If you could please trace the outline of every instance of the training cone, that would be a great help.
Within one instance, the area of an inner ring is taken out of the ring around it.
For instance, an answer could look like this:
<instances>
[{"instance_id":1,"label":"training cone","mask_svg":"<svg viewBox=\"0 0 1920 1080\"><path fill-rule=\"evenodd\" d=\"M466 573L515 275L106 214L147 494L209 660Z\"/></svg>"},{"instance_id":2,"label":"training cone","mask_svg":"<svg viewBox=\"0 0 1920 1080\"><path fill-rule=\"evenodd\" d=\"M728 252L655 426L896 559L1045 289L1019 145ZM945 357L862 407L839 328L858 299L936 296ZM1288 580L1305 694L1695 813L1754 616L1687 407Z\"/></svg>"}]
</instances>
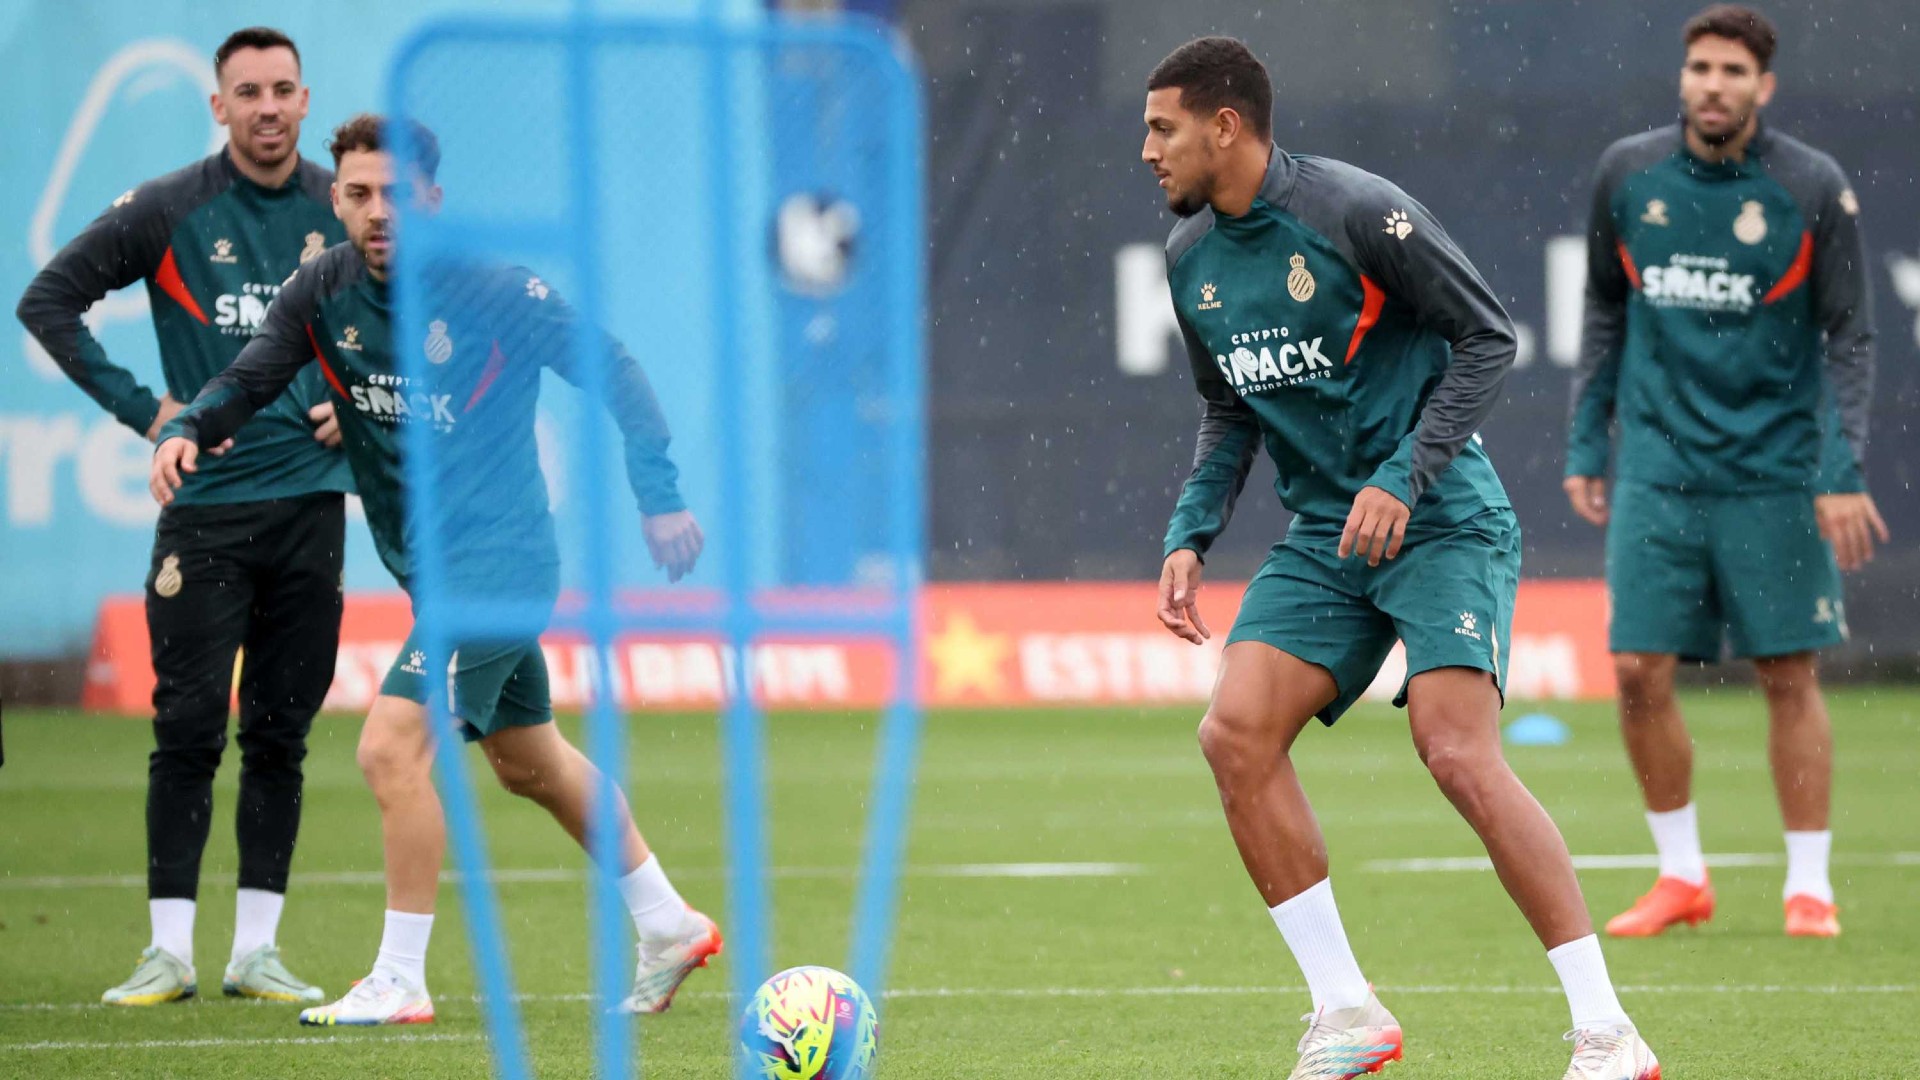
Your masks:
<instances>
[{"instance_id":1,"label":"training cone","mask_svg":"<svg viewBox=\"0 0 1920 1080\"><path fill-rule=\"evenodd\" d=\"M1505 727L1505 739L1511 746L1556 746L1563 745L1570 741L1570 729L1561 719L1545 713L1533 713L1519 717Z\"/></svg>"}]
</instances>

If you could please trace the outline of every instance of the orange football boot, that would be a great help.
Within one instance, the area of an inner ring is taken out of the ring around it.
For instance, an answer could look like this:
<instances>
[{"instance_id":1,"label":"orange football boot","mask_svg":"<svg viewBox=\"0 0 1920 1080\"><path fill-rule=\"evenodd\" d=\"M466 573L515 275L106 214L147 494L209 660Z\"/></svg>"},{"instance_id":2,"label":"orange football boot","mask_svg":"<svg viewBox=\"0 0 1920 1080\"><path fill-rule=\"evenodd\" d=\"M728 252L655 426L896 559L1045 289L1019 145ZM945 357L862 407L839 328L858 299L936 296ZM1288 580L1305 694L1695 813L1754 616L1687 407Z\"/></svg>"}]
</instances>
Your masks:
<instances>
[{"instance_id":1,"label":"orange football boot","mask_svg":"<svg viewBox=\"0 0 1920 1080\"><path fill-rule=\"evenodd\" d=\"M1605 928L1608 935L1620 937L1648 937L1657 936L1673 925L1684 922L1693 927L1710 920L1716 900L1709 880L1704 878L1701 884L1695 885L1677 878L1661 876L1652 890L1638 899L1632 907L1608 921Z\"/></svg>"},{"instance_id":2,"label":"orange football boot","mask_svg":"<svg viewBox=\"0 0 1920 1080\"><path fill-rule=\"evenodd\" d=\"M1786 932L1789 936L1831 938L1840 935L1840 927L1837 918L1838 908L1835 904L1823 901L1812 895L1802 893L1789 897L1784 903L1786 918Z\"/></svg>"}]
</instances>

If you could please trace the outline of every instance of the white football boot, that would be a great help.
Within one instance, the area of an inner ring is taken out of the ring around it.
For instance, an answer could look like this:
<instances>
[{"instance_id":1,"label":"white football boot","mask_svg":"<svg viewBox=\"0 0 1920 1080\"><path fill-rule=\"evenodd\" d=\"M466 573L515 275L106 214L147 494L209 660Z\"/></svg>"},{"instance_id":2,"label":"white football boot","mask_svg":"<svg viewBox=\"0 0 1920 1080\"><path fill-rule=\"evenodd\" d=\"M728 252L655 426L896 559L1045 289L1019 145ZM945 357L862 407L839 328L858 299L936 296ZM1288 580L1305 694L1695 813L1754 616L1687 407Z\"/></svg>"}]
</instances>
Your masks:
<instances>
[{"instance_id":1,"label":"white football boot","mask_svg":"<svg viewBox=\"0 0 1920 1080\"><path fill-rule=\"evenodd\" d=\"M1310 1025L1298 1045L1299 1059L1288 1080L1350 1080L1354 1077L1380 1072L1387 1062L1403 1058L1403 1039L1400 1025L1370 991L1366 1002L1356 1007L1331 1011L1323 1009L1302 1018Z\"/></svg>"},{"instance_id":2,"label":"white football boot","mask_svg":"<svg viewBox=\"0 0 1920 1080\"><path fill-rule=\"evenodd\" d=\"M1563 1038L1574 1043L1574 1055L1563 1080L1661 1080L1661 1068L1656 1057L1634 1028L1626 1025L1569 1030Z\"/></svg>"},{"instance_id":3,"label":"white football boot","mask_svg":"<svg viewBox=\"0 0 1920 1080\"><path fill-rule=\"evenodd\" d=\"M632 1014L655 1014L667 1011L678 988L695 969L706 966L710 958L720 953L723 941L717 925L704 914L688 908L681 935L662 941L639 943L635 978L632 993L620 1006L621 1011Z\"/></svg>"},{"instance_id":4,"label":"white football boot","mask_svg":"<svg viewBox=\"0 0 1920 1080\"><path fill-rule=\"evenodd\" d=\"M395 975L378 970L356 982L348 993L336 1002L302 1010L299 1016L299 1023L310 1026L364 1026L431 1023L435 1018L433 1004L425 989Z\"/></svg>"},{"instance_id":5,"label":"white football boot","mask_svg":"<svg viewBox=\"0 0 1920 1080\"><path fill-rule=\"evenodd\" d=\"M159 947L150 947L143 951L133 973L126 981L104 992L101 999L105 1004L123 1006L148 1006L193 998L197 991L196 976L193 968Z\"/></svg>"},{"instance_id":6,"label":"white football boot","mask_svg":"<svg viewBox=\"0 0 1920 1080\"><path fill-rule=\"evenodd\" d=\"M263 946L230 963L223 978L223 994L232 997L243 997L286 1003L317 1004L325 1000L324 991L319 987L307 983L291 973L281 961L279 950L272 946Z\"/></svg>"}]
</instances>

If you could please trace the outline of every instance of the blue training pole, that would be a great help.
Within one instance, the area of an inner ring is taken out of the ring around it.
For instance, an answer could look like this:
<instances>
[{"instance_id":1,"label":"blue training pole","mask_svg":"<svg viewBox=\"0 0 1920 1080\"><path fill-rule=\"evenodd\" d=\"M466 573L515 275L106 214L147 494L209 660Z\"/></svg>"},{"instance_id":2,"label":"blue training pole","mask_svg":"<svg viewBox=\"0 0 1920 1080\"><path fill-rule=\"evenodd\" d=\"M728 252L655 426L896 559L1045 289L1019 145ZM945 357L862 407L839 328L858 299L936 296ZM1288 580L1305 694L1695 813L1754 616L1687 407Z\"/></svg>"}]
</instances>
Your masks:
<instances>
[{"instance_id":1,"label":"blue training pole","mask_svg":"<svg viewBox=\"0 0 1920 1080\"><path fill-rule=\"evenodd\" d=\"M504 1080L524 1080L529 1076L520 1016L489 869L478 801L467 770L463 739L443 685L429 694L428 715L437 741L434 765L455 862L497 1075ZM440 494L434 479L432 433L426 424L410 424L402 431L406 448L405 479L418 542L414 553L417 620L423 626L429 671L449 671L453 643L444 577L444 563L437 509ZM406 270L431 262L426 244L419 244L412 263L402 262L394 281L395 340L419 340L419 281ZM407 63L423 52L424 42L417 41L401 54L389 99L389 116L408 116L404 86ZM413 153L405 125L395 125L389 133L397 160L408 161ZM418 350L398 350L402 370L411 378L423 378ZM431 241L432 227L425 222L420 240Z\"/></svg>"},{"instance_id":2,"label":"blue training pole","mask_svg":"<svg viewBox=\"0 0 1920 1080\"><path fill-rule=\"evenodd\" d=\"M608 439L600 415L589 415L574 430L575 461L586 493L584 571L589 634L594 645L593 700L586 716L587 754L600 770L588 828L592 997L594 1002L597 1074L606 1080L622 1080L629 1075L634 1043L631 1021L617 1010L633 960L626 929L627 913L615 879L624 872L621 803L627 748L623 718L613 691L610 660L615 631L613 525L609 503ZM571 151L568 226L576 261L578 332L571 344L589 410L606 399L607 365L595 328L603 325L600 250L599 177L597 136L599 104L595 90L598 54L595 43L600 27L589 0L576 0L566 31L567 144Z\"/></svg>"},{"instance_id":3,"label":"blue training pole","mask_svg":"<svg viewBox=\"0 0 1920 1080\"><path fill-rule=\"evenodd\" d=\"M877 33L864 39L885 77L889 142L885 191L895 216L886 251L889 323L888 353L891 397L901 416L891 454L889 532L901 610L890 628L899 658L893 702L885 713L871 790L867 839L851 937L850 973L877 1003L884 994L915 782L924 712L920 699L918 641L926 501L924 467L926 461L921 222L921 112L918 81L911 69L889 52Z\"/></svg>"},{"instance_id":4,"label":"blue training pole","mask_svg":"<svg viewBox=\"0 0 1920 1080\"><path fill-rule=\"evenodd\" d=\"M713 430L718 433L722 500L716 508L725 604L724 640L731 653L725 664L727 696L721 719L721 748L725 790L731 986L735 1007L744 1007L770 968L768 940L770 898L766 879L764 718L752 695L749 652L757 630L750 556L751 525L745 502L749 480L744 444L746 435L726 410L728 394L715 393ZM710 145L705 187L712 200L710 319L713 327L716 377L728 359L740 355L741 339L731 302L739 285L733 261L740 247L729 198L737 183L731 127L720 125ZM735 115L730 65L735 56L725 29L711 6L699 29L709 114L721 118ZM737 1064L741 1077L748 1076L743 1057Z\"/></svg>"}]
</instances>

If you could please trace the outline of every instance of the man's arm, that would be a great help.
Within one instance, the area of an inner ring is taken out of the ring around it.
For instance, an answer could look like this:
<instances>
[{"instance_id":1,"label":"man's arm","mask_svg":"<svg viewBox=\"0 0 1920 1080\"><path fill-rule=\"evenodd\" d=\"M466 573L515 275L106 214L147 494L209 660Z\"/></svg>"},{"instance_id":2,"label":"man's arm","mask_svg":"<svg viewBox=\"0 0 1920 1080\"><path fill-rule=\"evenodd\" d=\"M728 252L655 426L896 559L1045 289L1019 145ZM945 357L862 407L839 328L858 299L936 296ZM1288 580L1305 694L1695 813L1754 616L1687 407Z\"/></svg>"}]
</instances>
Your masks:
<instances>
[{"instance_id":1,"label":"man's arm","mask_svg":"<svg viewBox=\"0 0 1920 1080\"><path fill-rule=\"evenodd\" d=\"M308 327L316 311L323 273L311 262L292 275L269 307L260 329L228 367L206 383L190 405L162 428L156 442L185 437L201 449L215 448L233 436L255 413L272 403L316 355Z\"/></svg>"},{"instance_id":2,"label":"man's arm","mask_svg":"<svg viewBox=\"0 0 1920 1080\"><path fill-rule=\"evenodd\" d=\"M1587 228L1587 266L1580 351L1571 394L1565 488L1574 512L1592 524L1605 525L1608 515L1606 486L1622 350L1626 332L1628 303L1632 287L1623 259L1624 252L1612 209L1615 170L1605 158L1596 172Z\"/></svg>"},{"instance_id":3,"label":"man's arm","mask_svg":"<svg viewBox=\"0 0 1920 1080\"><path fill-rule=\"evenodd\" d=\"M1194 463L1177 502L1164 540L1163 557L1187 549L1202 558L1230 521L1260 445L1260 430L1256 415L1225 381L1204 347L1182 316L1177 315L1196 387L1204 403L1195 445Z\"/></svg>"},{"instance_id":4,"label":"man's arm","mask_svg":"<svg viewBox=\"0 0 1920 1080\"><path fill-rule=\"evenodd\" d=\"M144 437L151 437L153 424L160 411L160 400L128 370L112 362L85 324L83 314L110 292L133 284L156 272L165 256L173 220L158 185L149 183L122 196L49 261L28 285L15 310L20 321L72 381L115 418Z\"/></svg>"},{"instance_id":5,"label":"man's arm","mask_svg":"<svg viewBox=\"0 0 1920 1080\"><path fill-rule=\"evenodd\" d=\"M1260 428L1257 416L1224 379L1202 343L1176 311L1189 361L1203 405L1192 470L1183 486L1165 538L1163 565L1158 590L1157 617L1170 632L1196 645L1212 637L1197 603L1204 555L1229 522L1260 445Z\"/></svg>"},{"instance_id":6,"label":"man's arm","mask_svg":"<svg viewBox=\"0 0 1920 1080\"><path fill-rule=\"evenodd\" d=\"M1367 482L1413 509L1434 480L1447 469L1497 405L1504 380L1517 355L1517 338L1512 322L1474 266L1423 206L1389 186L1386 202L1371 198L1358 200L1347 217L1348 236L1362 271L1383 288L1389 297L1411 305L1421 323L1444 337L1451 345L1451 361L1430 395L1414 428ZM1382 228L1389 211L1401 211L1409 228Z\"/></svg>"},{"instance_id":7,"label":"man's arm","mask_svg":"<svg viewBox=\"0 0 1920 1080\"><path fill-rule=\"evenodd\" d=\"M1825 332L1826 354L1815 506L1818 525L1843 570L1853 571L1872 560L1876 538L1881 545L1890 541L1890 532L1866 488L1865 467L1874 366L1871 289L1858 217L1859 205L1837 163L1825 161L1813 211L1813 298L1815 314Z\"/></svg>"},{"instance_id":8,"label":"man's arm","mask_svg":"<svg viewBox=\"0 0 1920 1080\"><path fill-rule=\"evenodd\" d=\"M1823 184L1822 203L1814 209L1812 286L1815 315L1825 333L1826 355L1821 455L1816 490L1822 494L1866 492L1864 472L1875 362L1870 279L1858 217L1858 201L1835 165Z\"/></svg>"},{"instance_id":9,"label":"man's arm","mask_svg":"<svg viewBox=\"0 0 1920 1080\"><path fill-rule=\"evenodd\" d=\"M516 325L509 329L509 339L521 342L520 349L536 357L577 388L583 385L584 375L577 366L577 335L588 335L605 360L606 396L602 402L623 435L628 481L642 513L653 517L687 509L678 489L678 469L668 454L670 431L651 384L640 365L619 340L599 328L583 323L576 311L552 288L534 279L509 302L517 309Z\"/></svg>"},{"instance_id":10,"label":"man's arm","mask_svg":"<svg viewBox=\"0 0 1920 1080\"><path fill-rule=\"evenodd\" d=\"M1595 180L1587 233L1587 271L1579 362L1573 384L1566 472L1569 477L1604 477L1607 473L1621 354L1626 331L1628 298L1632 289L1621 256L1621 244L1612 210L1612 186L1604 163Z\"/></svg>"},{"instance_id":11,"label":"man's arm","mask_svg":"<svg viewBox=\"0 0 1920 1080\"><path fill-rule=\"evenodd\" d=\"M577 336L585 334L600 352L605 364L606 394L602 401L623 434L627 476L642 516L642 532L654 565L665 570L670 582L677 582L694 568L704 548L704 534L678 490L678 470L668 453L671 432L644 370L622 343L599 328L585 324L555 291L535 277L514 280L515 290L507 301L516 313L516 325L509 330L510 338L576 387L582 386L584 375L577 367Z\"/></svg>"}]
</instances>

